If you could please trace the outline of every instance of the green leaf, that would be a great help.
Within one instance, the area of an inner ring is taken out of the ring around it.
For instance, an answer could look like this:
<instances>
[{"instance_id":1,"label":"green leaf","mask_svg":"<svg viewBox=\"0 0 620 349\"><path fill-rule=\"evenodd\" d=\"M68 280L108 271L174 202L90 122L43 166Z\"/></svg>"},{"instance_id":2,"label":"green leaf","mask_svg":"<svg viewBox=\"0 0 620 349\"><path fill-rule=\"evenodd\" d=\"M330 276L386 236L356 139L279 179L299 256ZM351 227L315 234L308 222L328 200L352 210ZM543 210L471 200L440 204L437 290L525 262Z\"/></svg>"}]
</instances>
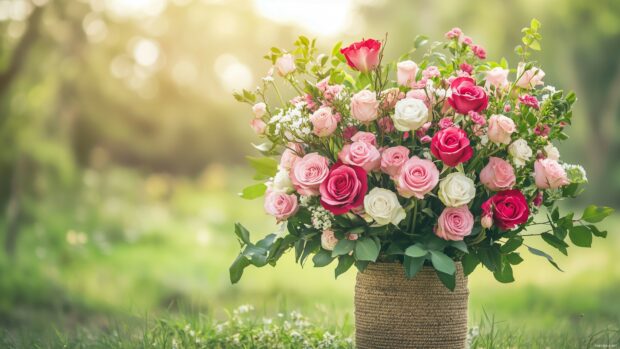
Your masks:
<instances>
[{"instance_id":1,"label":"green leaf","mask_svg":"<svg viewBox=\"0 0 620 349\"><path fill-rule=\"evenodd\" d=\"M332 257L336 257L336 256L348 254L350 252L355 248L355 241L352 241L347 239L343 239L338 241L331 254Z\"/></svg>"},{"instance_id":2,"label":"green leaf","mask_svg":"<svg viewBox=\"0 0 620 349\"><path fill-rule=\"evenodd\" d=\"M454 274L449 274L443 273L438 270L435 270L436 274L443 285L447 287L450 291L454 291L456 283L456 275Z\"/></svg>"},{"instance_id":3,"label":"green leaf","mask_svg":"<svg viewBox=\"0 0 620 349\"><path fill-rule=\"evenodd\" d=\"M511 254L507 254L505 257L508 262L513 265L517 265L524 261L522 257L521 257L519 253L509 253Z\"/></svg>"},{"instance_id":4,"label":"green leaf","mask_svg":"<svg viewBox=\"0 0 620 349\"><path fill-rule=\"evenodd\" d=\"M589 205L584 211L581 219L587 222L592 223L597 223L601 221L605 218L613 213L614 209L610 207L601 207L593 205Z\"/></svg>"},{"instance_id":5,"label":"green leaf","mask_svg":"<svg viewBox=\"0 0 620 349\"><path fill-rule=\"evenodd\" d=\"M380 250L375 241L371 239L366 238L362 239L356 241L355 252L355 257L357 260L370 261L375 262L379 254Z\"/></svg>"},{"instance_id":6,"label":"green leaf","mask_svg":"<svg viewBox=\"0 0 620 349\"><path fill-rule=\"evenodd\" d=\"M507 283L514 282L514 278L512 268L510 264L506 262L505 262L501 264L501 266L494 272L494 276L496 280L502 283Z\"/></svg>"},{"instance_id":7,"label":"green leaf","mask_svg":"<svg viewBox=\"0 0 620 349\"><path fill-rule=\"evenodd\" d=\"M433 250L431 250L431 261L435 269L443 273L453 275L456 271L456 267L454 261L448 256L442 252Z\"/></svg>"},{"instance_id":8,"label":"green leaf","mask_svg":"<svg viewBox=\"0 0 620 349\"><path fill-rule=\"evenodd\" d=\"M601 231L594 225L588 225L589 230L590 229L594 236L605 238L607 237L607 231Z\"/></svg>"},{"instance_id":9,"label":"green leaf","mask_svg":"<svg viewBox=\"0 0 620 349\"><path fill-rule=\"evenodd\" d=\"M415 258L408 256L404 256L403 264L405 271L406 277L410 279L412 278L423 268L424 262L426 259L425 257L421 257Z\"/></svg>"},{"instance_id":10,"label":"green leaf","mask_svg":"<svg viewBox=\"0 0 620 349\"><path fill-rule=\"evenodd\" d=\"M259 183L254 185L246 187L242 191L239 195L241 197L249 200L258 198L264 195L266 191L267 187L264 183Z\"/></svg>"},{"instance_id":11,"label":"green leaf","mask_svg":"<svg viewBox=\"0 0 620 349\"><path fill-rule=\"evenodd\" d=\"M409 246L405 251L405 255L415 258L419 257L423 257L427 255L428 251L420 244L414 244L416 245Z\"/></svg>"},{"instance_id":12,"label":"green leaf","mask_svg":"<svg viewBox=\"0 0 620 349\"><path fill-rule=\"evenodd\" d=\"M491 247L485 248L479 248L477 256L484 266L488 269L493 272L498 268L501 262L501 256L500 251L496 244Z\"/></svg>"},{"instance_id":13,"label":"green leaf","mask_svg":"<svg viewBox=\"0 0 620 349\"><path fill-rule=\"evenodd\" d=\"M235 233L240 240L245 244L251 244L250 239L250 234L248 230L241 224L237 222L236 224L235 222Z\"/></svg>"},{"instance_id":14,"label":"green leaf","mask_svg":"<svg viewBox=\"0 0 620 349\"><path fill-rule=\"evenodd\" d=\"M358 270L358 271L363 272L367 267L370 263L370 261L355 261L354 265L355 265Z\"/></svg>"},{"instance_id":15,"label":"green leaf","mask_svg":"<svg viewBox=\"0 0 620 349\"><path fill-rule=\"evenodd\" d=\"M453 241L452 243L451 241L451 246L465 253L468 253L468 249L466 243L463 241Z\"/></svg>"},{"instance_id":16,"label":"green leaf","mask_svg":"<svg viewBox=\"0 0 620 349\"><path fill-rule=\"evenodd\" d=\"M264 180L273 177L277 173L277 169L278 163L275 159L267 157L255 157L247 156L246 158L249 162L252 167L256 172L254 178L256 180Z\"/></svg>"},{"instance_id":17,"label":"green leaf","mask_svg":"<svg viewBox=\"0 0 620 349\"><path fill-rule=\"evenodd\" d=\"M535 255L539 256L544 257L558 270L563 272L563 271L553 259L550 255L542 251L532 247L526 245L526 248L527 246L529 252Z\"/></svg>"},{"instance_id":18,"label":"green leaf","mask_svg":"<svg viewBox=\"0 0 620 349\"><path fill-rule=\"evenodd\" d=\"M515 237L510 239L503 245L500 248L501 253L506 254L514 251L519 248L522 244L523 242L523 238L521 237Z\"/></svg>"},{"instance_id":19,"label":"green leaf","mask_svg":"<svg viewBox=\"0 0 620 349\"><path fill-rule=\"evenodd\" d=\"M592 241L592 233L590 229L586 226L575 226L569 230L569 237L573 244L577 246L584 247L591 247Z\"/></svg>"},{"instance_id":20,"label":"green leaf","mask_svg":"<svg viewBox=\"0 0 620 349\"><path fill-rule=\"evenodd\" d=\"M465 276L469 275L473 272L480 262L478 258L472 253L467 253L469 254L464 255L461 261L462 265L463 265L463 269Z\"/></svg>"},{"instance_id":21,"label":"green leaf","mask_svg":"<svg viewBox=\"0 0 620 349\"><path fill-rule=\"evenodd\" d=\"M557 249L565 255L567 255L567 248L569 245L567 244L562 240L551 234L547 233L541 233L541 238L546 242L553 247Z\"/></svg>"},{"instance_id":22,"label":"green leaf","mask_svg":"<svg viewBox=\"0 0 620 349\"><path fill-rule=\"evenodd\" d=\"M247 245L242 253L253 266L261 267L267 264L268 250L262 247L254 245Z\"/></svg>"},{"instance_id":23,"label":"green leaf","mask_svg":"<svg viewBox=\"0 0 620 349\"><path fill-rule=\"evenodd\" d=\"M323 267L328 265L335 259L331 256L331 252L323 249L322 249L317 253L315 254L312 260L313 262L315 267Z\"/></svg>"},{"instance_id":24,"label":"green leaf","mask_svg":"<svg viewBox=\"0 0 620 349\"><path fill-rule=\"evenodd\" d=\"M237 283L240 279L243 273L244 268L251 264L250 263L244 256L240 254L235 260L232 264L229 269L229 273L231 282L233 284Z\"/></svg>"},{"instance_id":25,"label":"green leaf","mask_svg":"<svg viewBox=\"0 0 620 349\"><path fill-rule=\"evenodd\" d=\"M416 49L427 44L428 42L428 37L423 35L417 35L414 40L414 45L413 45Z\"/></svg>"},{"instance_id":26,"label":"green leaf","mask_svg":"<svg viewBox=\"0 0 620 349\"><path fill-rule=\"evenodd\" d=\"M530 27L535 31L537 31L540 27L540 23L536 18L532 18L531 22L530 23Z\"/></svg>"},{"instance_id":27,"label":"green leaf","mask_svg":"<svg viewBox=\"0 0 620 349\"><path fill-rule=\"evenodd\" d=\"M346 255L338 257L339 261L337 266L335 270L335 278L336 278L340 275L348 270L353 264L355 260L352 256Z\"/></svg>"}]
</instances>

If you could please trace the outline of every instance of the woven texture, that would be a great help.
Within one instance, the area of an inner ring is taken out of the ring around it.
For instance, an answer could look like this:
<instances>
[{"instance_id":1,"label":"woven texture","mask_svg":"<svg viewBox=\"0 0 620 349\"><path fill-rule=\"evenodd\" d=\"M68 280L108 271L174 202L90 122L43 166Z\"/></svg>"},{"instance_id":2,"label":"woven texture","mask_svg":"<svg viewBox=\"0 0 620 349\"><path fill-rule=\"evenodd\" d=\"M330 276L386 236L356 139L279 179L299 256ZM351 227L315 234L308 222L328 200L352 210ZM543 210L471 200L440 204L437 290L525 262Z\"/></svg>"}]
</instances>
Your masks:
<instances>
[{"instance_id":1,"label":"woven texture","mask_svg":"<svg viewBox=\"0 0 620 349\"><path fill-rule=\"evenodd\" d=\"M468 296L467 279L464 275L461 264L457 262L456 289L452 292L443 285L431 267L424 267L412 280L406 279L402 263L371 263L364 272L357 274L355 293L356 347L360 349L401 348L466 348Z\"/></svg>"}]
</instances>

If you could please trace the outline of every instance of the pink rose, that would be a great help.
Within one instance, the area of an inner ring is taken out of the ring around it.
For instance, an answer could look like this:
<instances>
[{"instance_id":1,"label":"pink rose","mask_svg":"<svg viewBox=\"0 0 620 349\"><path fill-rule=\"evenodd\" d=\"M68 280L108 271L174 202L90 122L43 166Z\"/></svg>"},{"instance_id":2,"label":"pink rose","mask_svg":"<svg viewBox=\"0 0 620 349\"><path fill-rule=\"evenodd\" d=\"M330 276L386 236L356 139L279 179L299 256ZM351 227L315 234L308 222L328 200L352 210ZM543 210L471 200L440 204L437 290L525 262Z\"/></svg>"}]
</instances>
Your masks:
<instances>
[{"instance_id":1,"label":"pink rose","mask_svg":"<svg viewBox=\"0 0 620 349\"><path fill-rule=\"evenodd\" d=\"M429 96L426 93L424 89L412 89L406 93L406 98L411 98L418 99L423 101L427 101Z\"/></svg>"},{"instance_id":2,"label":"pink rose","mask_svg":"<svg viewBox=\"0 0 620 349\"><path fill-rule=\"evenodd\" d=\"M250 121L250 126L257 135L262 135L265 133L267 125L264 121L258 118L255 118Z\"/></svg>"},{"instance_id":3,"label":"pink rose","mask_svg":"<svg viewBox=\"0 0 620 349\"><path fill-rule=\"evenodd\" d=\"M331 168L327 178L320 186L321 204L324 208L336 215L340 215L348 212L353 209L361 207L363 204L365 195L368 188L367 181L367 174L361 167L355 166L350 166L340 163L336 163Z\"/></svg>"},{"instance_id":4,"label":"pink rose","mask_svg":"<svg viewBox=\"0 0 620 349\"><path fill-rule=\"evenodd\" d=\"M495 191L510 189L516 184L516 179L513 167L506 161L497 157L490 157L489 162L480 172L480 181L489 189Z\"/></svg>"},{"instance_id":5,"label":"pink rose","mask_svg":"<svg viewBox=\"0 0 620 349\"><path fill-rule=\"evenodd\" d=\"M345 164L362 167L365 171L370 172L379 168L381 160L381 156L376 147L371 144L362 141L358 141L350 144L346 144L338 155L340 161L341 161Z\"/></svg>"},{"instance_id":6,"label":"pink rose","mask_svg":"<svg viewBox=\"0 0 620 349\"><path fill-rule=\"evenodd\" d=\"M476 83L474 79L470 77L458 77L452 81L450 86L451 94L446 101L453 107L455 111L461 114L466 114L470 111L480 112L486 109L488 105L488 97L485 91L482 87L476 85Z\"/></svg>"},{"instance_id":7,"label":"pink rose","mask_svg":"<svg viewBox=\"0 0 620 349\"><path fill-rule=\"evenodd\" d=\"M284 76L288 75L288 74L293 72L296 69L294 57L290 54L284 54L276 60L275 65L279 75Z\"/></svg>"},{"instance_id":8,"label":"pink rose","mask_svg":"<svg viewBox=\"0 0 620 349\"><path fill-rule=\"evenodd\" d=\"M489 123L488 130L488 137L491 142L498 144L509 144L511 140L511 134L515 132L516 128L515 124L512 119L503 115L492 115L487 122Z\"/></svg>"},{"instance_id":9,"label":"pink rose","mask_svg":"<svg viewBox=\"0 0 620 349\"><path fill-rule=\"evenodd\" d=\"M473 66L465 62L463 63L461 63L459 67L463 72L469 75L471 75L473 71Z\"/></svg>"},{"instance_id":10,"label":"pink rose","mask_svg":"<svg viewBox=\"0 0 620 349\"><path fill-rule=\"evenodd\" d=\"M264 207L266 212L270 215L275 217L279 221L285 220L296 213L298 209L297 197L293 194L288 195L288 194L280 192L268 192L265 198Z\"/></svg>"},{"instance_id":11,"label":"pink rose","mask_svg":"<svg viewBox=\"0 0 620 349\"><path fill-rule=\"evenodd\" d=\"M400 170L402 166L409 158L410 150L403 146L397 146L393 147L387 148L381 153L381 170L385 173L393 177L397 175Z\"/></svg>"},{"instance_id":12,"label":"pink rose","mask_svg":"<svg viewBox=\"0 0 620 349\"><path fill-rule=\"evenodd\" d=\"M485 82L486 80L485 87L493 86L497 89L502 89L508 86L507 78L509 73L509 69L504 69L500 67L496 67L486 72Z\"/></svg>"},{"instance_id":13,"label":"pink rose","mask_svg":"<svg viewBox=\"0 0 620 349\"><path fill-rule=\"evenodd\" d=\"M416 74L418 70L418 67L416 63L410 60L406 60L398 63L397 66L397 81L400 86L410 86L410 84L416 80Z\"/></svg>"},{"instance_id":14,"label":"pink rose","mask_svg":"<svg viewBox=\"0 0 620 349\"><path fill-rule=\"evenodd\" d=\"M383 132L386 133L391 133L395 131L395 128L392 120L391 117L387 116L382 118L377 121L378 125Z\"/></svg>"},{"instance_id":15,"label":"pink rose","mask_svg":"<svg viewBox=\"0 0 620 349\"><path fill-rule=\"evenodd\" d=\"M435 230L435 234L439 237L445 240L460 241L471 233L474 222L474 218L472 214L469 210L466 205L458 207L448 207L444 209L438 218L438 223Z\"/></svg>"},{"instance_id":16,"label":"pink rose","mask_svg":"<svg viewBox=\"0 0 620 349\"><path fill-rule=\"evenodd\" d=\"M382 105L381 103L382 108L387 109L385 110L394 108L395 105L402 96L402 94L398 88L391 88L383 91L380 94L382 101Z\"/></svg>"},{"instance_id":17,"label":"pink rose","mask_svg":"<svg viewBox=\"0 0 620 349\"><path fill-rule=\"evenodd\" d=\"M287 170L291 169L296 161L299 160L301 155L303 155L303 150L301 146L297 143L289 143L288 147L283 152L281 156L280 163L280 167Z\"/></svg>"},{"instance_id":18,"label":"pink rose","mask_svg":"<svg viewBox=\"0 0 620 349\"><path fill-rule=\"evenodd\" d=\"M381 42L373 39L369 39L356 42L347 47L341 49L340 52L345 56L348 65L352 68L361 72L367 72L375 69L379 64L379 56L381 49Z\"/></svg>"},{"instance_id":19,"label":"pink rose","mask_svg":"<svg viewBox=\"0 0 620 349\"><path fill-rule=\"evenodd\" d=\"M319 195L319 186L327 177L329 170L329 163L328 159L316 153L310 153L295 162L290 172L291 181L299 194L304 195Z\"/></svg>"},{"instance_id":20,"label":"pink rose","mask_svg":"<svg viewBox=\"0 0 620 349\"><path fill-rule=\"evenodd\" d=\"M260 102L253 105L252 110L256 118L261 118L266 112L266 104L262 102Z\"/></svg>"},{"instance_id":21,"label":"pink rose","mask_svg":"<svg viewBox=\"0 0 620 349\"><path fill-rule=\"evenodd\" d=\"M376 138L374 134L369 132L360 131L350 138L352 142L358 142L358 141L367 143L373 145L375 148L377 145Z\"/></svg>"},{"instance_id":22,"label":"pink rose","mask_svg":"<svg viewBox=\"0 0 620 349\"><path fill-rule=\"evenodd\" d=\"M333 251L334 248L338 242L338 240L335 236L334 232L331 230L325 230L322 232L321 239L321 247L326 250L331 251Z\"/></svg>"},{"instance_id":23,"label":"pink rose","mask_svg":"<svg viewBox=\"0 0 620 349\"><path fill-rule=\"evenodd\" d=\"M543 70L539 68L532 68L524 71L525 65L526 64L522 62L518 64L517 71L517 77L516 86L527 89L531 89L539 85L543 85L544 84L542 80L544 78L545 74Z\"/></svg>"},{"instance_id":24,"label":"pink rose","mask_svg":"<svg viewBox=\"0 0 620 349\"><path fill-rule=\"evenodd\" d=\"M434 66L428 66L427 68L423 70L422 74L424 78L428 79L436 77L438 77L441 75L439 70L438 67Z\"/></svg>"},{"instance_id":25,"label":"pink rose","mask_svg":"<svg viewBox=\"0 0 620 349\"><path fill-rule=\"evenodd\" d=\"M538 100L534 96L526 94L527 95L519 96L519 102L532 108L538 110L540 106Z\"/></svg>"},{"instance_id":26,"label":"pink rose","mask_svg":"<svg viewBox=\"0 0 620 349\"><path fill-rule=\"evenodd\" d=\"M355 119L365 124L369 123L377 118L378 114L379 101L377 101L376 97L376 93L368 90L363 90L355 94L351 99L351 116Z\"/></svg>"},{"instance_id":27,"label":"pink rose","mask_svg":"<svg viewBox=\"0 0 620 349\"><path fill-rule=\"evenodd\" d=\"M414 156L403 164L395 181L398 193L405 198L409 198L413 196L419 199L423 199L426 194L433 190L438 183L439 179L439 171L432 161L424 159Z\"/></svg>"},{"instance_id":28,"label":"pink rose","mask_svg":"<svg viewBox=\"0 0 620 349\"><path fill-rule=\"evenodd\" d=\"M461 163L467 162L472 157L474 152L467 134L464 130L456 127L448 127L437 132L432 138L430 150L433 155L447 166L454 167Z\"/></svg>"},{"instance_id":29,"label":"pink rose","mask_svg":"<svg viewBox=\"0 0 620 349\"><path fill-rule=\"evenodd\" d=\"M440 120L438 123L439 128L440 126L440 129L445 129L454 126L453 120L449 117L445 117L441 119Z\"/></svg>"},{"instance_id":30,"label":"pink rose","mask_svg":"<svg viewBox=\"0 0 620 349\"><path fill-rule=\"evenodd\" d=\"M445 37L448 39L456 39L460 38L463 33L461 29L457 27L454 27L449 31L445 33Z\"/></svg>"},{"instance_id":31,"label":"pink rose","mask_svg":"<svg viewBox=\"0 0 620 349\"><path fill-rule=\"evenodd\" d=\"M477 113L473 111L470 111L468 114L471 120L477 125L482 126L486 124L486 120L484 116L484 115Z\"/></svg>"},{"instance_id":32,"label":"pink rose","mask_svg":"<svg viewBox=\"0 0 620 349\"><path fill-rule=\"evenodd\" d=\"M570 183L567 177L567 175L563 167L555 160L547 158L548 159L537 159L534 165L534 174L536 186L541 189L557 189Z\"/></svg>"},{"instance_id":33,"label":"pink rose","mask_svg":"<svg viewBox=\"0 0 620 349\"><path fill-rule=\"evenodd\" d=\"M473 52L475 56L482 60L485 59L486 59L487 53L483 46L477 45L472 45L471 47Z\"/></svg>"},{"instance_id":34,"label":"pink rose","mask_svg":"<svg viewBox=\"0 0 620 349\"><path fill-rule=\"evenodd\" d=\"M338 124L338 117L333 114L331 108L327 107L321 107L310 116L310 120L313 125L313 133L319 137L323 137L331 135L336 129Z\"/></svg>"}]
</instances>

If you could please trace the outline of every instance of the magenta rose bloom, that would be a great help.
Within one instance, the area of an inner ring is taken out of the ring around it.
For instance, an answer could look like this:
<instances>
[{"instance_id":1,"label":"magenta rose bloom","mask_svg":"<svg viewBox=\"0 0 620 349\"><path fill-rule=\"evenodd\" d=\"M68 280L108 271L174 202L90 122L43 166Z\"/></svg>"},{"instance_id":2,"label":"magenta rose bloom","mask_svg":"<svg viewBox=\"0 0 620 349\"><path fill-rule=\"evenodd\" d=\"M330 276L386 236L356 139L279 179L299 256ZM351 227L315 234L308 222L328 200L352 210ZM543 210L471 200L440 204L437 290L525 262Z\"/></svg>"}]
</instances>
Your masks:
<instances>
[{"instance_id":1,"label":"magenta rose bloom","mask_svg":"<svg viewBox=\"0 0 620 349\"><path fill-rule=\"evenodd\" d=\"M436 158L441 160L448 166L453 167L461 163L468 161L473 155L473 148L470 146L470 142L465 131L456 127L448 127L448 128L441 130L434 135L431 141L431 152Z\"/></svg>"},{"instance_id":2,"label":"magenta rose bloom","mask_svg":"<svg viewBox=\"0 0 620 349\"><path fill-rule=\"evenodd\" d=\"M381 49L381 42L373 39L368 39L354 43L347 47L341 49L340 51L345 57L349 66L352 68L361 72L367 72L375 69L379 63L379 56Z\"/></svg>"},{"instance_id":3,"label":"magenta rose bloom","mask_svg":"<svg viewBox=\"0 0 620 349\"><path fill-rule=\"evenodd\" d=\"M482 87L476 85L475 80L470 77L457 77L451 84L451 95L448 99L448 103L460 114L467 114L471 111L480 112L486 109L488 104L488 96Z\"/></svg>"},{"instance_id":4,"label":"magenta rose bloom","mask_svg":"<svg viewBox=\"0 0 620 349\"><path fill-rule=\"evenodd\" d=\"M527 222L530 212L528 203L524 195L517 189L512 189L499 192L490 198L482 204L483 216L492 217L494 223L502 230L508 230Z\"/></svg>"},{"instance_id":5,"label":"magenta rose bloom","mask_svg":"<svg viewBox=\"0 0 620 349\"><path fill-rule=\"evenodd\" d=\"M321 197L321 203L324 208L336 215L340 215L346 213L352 209L357 208L363 205L365 195L368 188L366 171L362 168L358 166L348 165L338 162L332 166L327 177L321 184L319 189Z\"/></svg>"}]
</instances>

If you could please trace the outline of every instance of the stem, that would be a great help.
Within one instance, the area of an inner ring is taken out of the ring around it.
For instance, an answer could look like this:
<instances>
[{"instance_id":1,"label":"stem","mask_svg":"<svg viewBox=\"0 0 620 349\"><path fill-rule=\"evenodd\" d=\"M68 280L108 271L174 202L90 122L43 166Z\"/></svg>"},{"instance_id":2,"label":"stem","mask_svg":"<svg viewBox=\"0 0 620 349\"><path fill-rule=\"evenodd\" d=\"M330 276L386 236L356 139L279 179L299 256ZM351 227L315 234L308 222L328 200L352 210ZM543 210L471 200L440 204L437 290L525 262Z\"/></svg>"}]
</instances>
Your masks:
<instances>
[{"instance_id":1,"label":"stem","mask_svg":"<svg viewBox=\"0 0 620 349\"><path fill-rule=\"evenodd\" d=\"M286 104L283 99L278 87L277 86L274 81L271 82L281 103L282 105L283 108Z\"/></svg>"}]
</instances>

